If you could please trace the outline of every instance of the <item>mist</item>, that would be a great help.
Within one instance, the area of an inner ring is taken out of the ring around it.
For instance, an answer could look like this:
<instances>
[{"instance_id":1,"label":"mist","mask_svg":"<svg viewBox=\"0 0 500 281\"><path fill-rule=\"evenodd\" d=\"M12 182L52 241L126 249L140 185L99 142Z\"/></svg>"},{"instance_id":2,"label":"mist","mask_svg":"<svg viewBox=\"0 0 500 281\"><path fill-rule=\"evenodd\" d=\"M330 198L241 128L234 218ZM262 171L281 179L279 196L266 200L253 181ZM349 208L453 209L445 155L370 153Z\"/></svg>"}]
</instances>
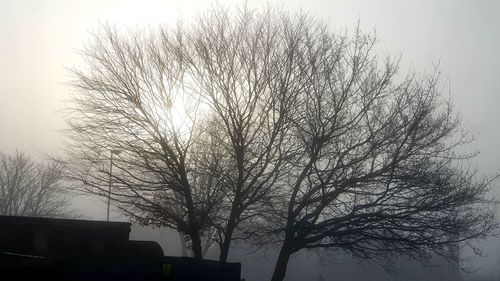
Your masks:
<instances>
[{"instance_id":1,"label":"mist","mask_svg":"<svg viewBox=\"0 0 500 281\"><path fill-rule=\"evenodd\" d=\"M82 62L78 52L89 39L89 32L98 29L102 23L110 23L124 30L139 27L153 27L158 24L174 24L180 17L188 21L192 16L211 7L216 2L204 1L52 1L20 0L22 1L0 1L0 151L12 152L17 149L26 152L36 159L62 155L66 141L63 132L67 128L63 113L69 98L68 69ZM464 128L474 136L474 141L463 148L467 152L480 152L470 165L478 169L479 175L492 176L500 171L500 133L498 124L500 120L500 84L498 80L500 65L500 38L497 31L500 26L500 3L493 1L379 1L313 1L270 1L270 5L276 5L292 11L304 11L308 14L327 21L334 30L354 30L359 23L360 29L369 32L376 31L379 43L377 51L381 55L402 55L401 68L431 71L437 66L445 83L443 91L449 94L462 118ZM304 252L294 255L288 266L287 280L367 280L456 280L448 273L456 270L437 259L445 268L428 267L408 261L401 261L395 265L395 273L388 273L371 260L360 262L341 252L332 251L319 258L314 252ZM270 247L256 251L249 245L237 244L232 248L229 261L242 262L242 276L248 280L265 280L271 276L278 249ZM484 257L475 257L465 265L475 269L470 273L456 272L466 280L500 280L500 238L490 238L480 244ZM136 226L130 232L133 239L158 241L166 255L182 255L178 233L172 229ZM105 220L106 216L106 201L79 192L73 196L73 205L85 219ZM247 1L247 5L253 10L267 6L267 1ZM112 207L111 220L123 221L127 220L116 208ZM499 182L495 182L492 189L493 197L500 200ZM234 8L239 4L228 0L217 2ZM215 249L209 253L208 258L217 259L218 253ZM472 253L462 252L463 257L472 256Z\"/></svg>"}]
</instances>

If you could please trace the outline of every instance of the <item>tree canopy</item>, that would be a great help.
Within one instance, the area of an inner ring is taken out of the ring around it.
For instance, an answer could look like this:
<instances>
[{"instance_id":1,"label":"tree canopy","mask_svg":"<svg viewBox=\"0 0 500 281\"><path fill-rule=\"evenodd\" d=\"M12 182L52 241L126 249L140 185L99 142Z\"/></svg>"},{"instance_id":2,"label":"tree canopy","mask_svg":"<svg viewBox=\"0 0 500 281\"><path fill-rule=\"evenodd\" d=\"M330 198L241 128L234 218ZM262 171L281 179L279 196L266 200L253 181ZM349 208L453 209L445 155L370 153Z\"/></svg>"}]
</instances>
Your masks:
<instances>
[{"instance_id":1,"label":"tree canopy","mask_svg":"<svg viewBox=\"0 0 500 281\"><path fill-rule=\"evenodd\" d=\"M490 235L495 225L487 196L490 180L477 177L464 160L473 156L457 154L457 147L469 141L450 100L442 94L438 71L428 74L399 71L399 59L378 57L374 50L376 38L357 29L353 32L335 32L323 22L303 14L294 14L276 10L232 12L219 7L201 15L191 24L127 32L108 26L95 33L81 54L85 61L82 67L72 69L74 93L69 111L70 136L75 145L70 149L73 161L71 176L85 184L88 191L106 197L108 176L114 182L110 197L120 209L142 223L168 226L188 235L192 241L194 256L202 257L202 235L219 243L221 261L226 261L232 239L250 239L266 244L282 245L272 280L283 280L289 257L299 250L340 248L362 258L381 258L404 255L423 261L432 253L452 259L456 258L449 246ZM120 150L112 175L107 165L109 150Z\"/></svg>"}]
</instances>

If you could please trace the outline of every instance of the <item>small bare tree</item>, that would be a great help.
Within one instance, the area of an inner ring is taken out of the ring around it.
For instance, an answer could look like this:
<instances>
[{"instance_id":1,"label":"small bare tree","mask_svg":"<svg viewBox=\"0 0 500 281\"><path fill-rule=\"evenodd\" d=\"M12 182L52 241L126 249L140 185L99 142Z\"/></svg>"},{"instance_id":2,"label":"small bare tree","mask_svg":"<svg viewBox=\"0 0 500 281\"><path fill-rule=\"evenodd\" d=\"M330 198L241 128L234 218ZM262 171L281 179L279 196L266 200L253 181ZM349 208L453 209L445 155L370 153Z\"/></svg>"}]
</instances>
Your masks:
<instances>
[{"instance_id":1,"label":"small bare tree","mask_svg":"<svg viewBox=\"0 0 500 281\"><path fill-rule=\"evenodd\" d=\"M0 215L22 216L45 217L64 217L70 214L68 207L68 199L63 188L59 185L63 175L63 167L60 162L52 161L45 163L37 163L22 152L17 151L12 155L0 152Z\"/></svg>"}]
</instances>

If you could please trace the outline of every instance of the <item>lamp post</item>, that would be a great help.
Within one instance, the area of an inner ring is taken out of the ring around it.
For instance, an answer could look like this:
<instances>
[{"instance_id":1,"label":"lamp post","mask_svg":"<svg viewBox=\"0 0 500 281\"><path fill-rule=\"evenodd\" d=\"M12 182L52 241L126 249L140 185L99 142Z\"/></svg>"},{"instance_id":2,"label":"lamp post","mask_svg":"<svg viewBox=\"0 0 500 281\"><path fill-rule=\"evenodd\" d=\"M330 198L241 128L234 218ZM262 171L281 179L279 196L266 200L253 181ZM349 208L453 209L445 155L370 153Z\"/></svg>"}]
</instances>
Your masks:
<instances>
[{"instance_id":1,"label":"lamp post","mask_svg":"<svg viewBox=\"0 0 500 281\"><path fill-rule=\"evenodd\" d=\"M109 177L108 195L107 210L107 220L109 223L110 207L111 195L112 177L113 156L114 154L118 155L122 152L119 150L115 149L111 149L110 152L110 158Z\"/></svg>"}]
</instances>

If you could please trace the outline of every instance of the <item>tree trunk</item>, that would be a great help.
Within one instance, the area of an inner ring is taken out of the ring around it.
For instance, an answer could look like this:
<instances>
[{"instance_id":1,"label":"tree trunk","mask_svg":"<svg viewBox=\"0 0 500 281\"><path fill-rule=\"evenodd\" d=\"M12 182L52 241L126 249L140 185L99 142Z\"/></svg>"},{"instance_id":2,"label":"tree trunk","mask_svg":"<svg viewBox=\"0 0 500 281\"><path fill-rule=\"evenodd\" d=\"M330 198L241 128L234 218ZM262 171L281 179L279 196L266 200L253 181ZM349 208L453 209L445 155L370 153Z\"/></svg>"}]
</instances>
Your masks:
<instances>
[{"instance_id":1,"label":"tree trunk","mask_svg":"<svg viewBox=\"0 0 500 281\"><path fill-rule=\"evenodd\" d=\"M182 181L184 189L185 195L184 193L184 198L186 201L187 212L188 218L188 222L189 228L188 233L191 239L192 243L192 247L193 257L197 259L202 259L202 250L200 234L200 225L195 214L195 209L192 196L191 189L189 182L186 177L186 173L184 167L185 167L184 162L181 166L183 173L181 173Z\"/></svg>"},{"instance_id":2,"label":"tree trunk","mask_svg":"<svg viewBox=\"0 0 500 281\"><path fill-rule=\"evenodd\" d=\"M284 242L279 254L275 267L271 281L283 281L285 277L287 268L287 266L289 259L293 252L288 245Z\"/></svg>"},{"instance_id":3,"label":"tree trunk","mask_svg":"<svg viewBox=\"0 0 500 281\"><path fill-rule=\"evenodd\" d=\"M240 202L239 198L241 198L239 196L235 196L231 209L231 211L225 231L224 235L224 239L220 247L220 254L219 261L223 262L227 262L228 255L233 233L237 226L237 220L239 216L240 212L240 210L238 210L238 206Z\"/></svg>"},{"instance_id":4,"label":"tree trunk","mask_svg":"<svg viewBox=\"0 0 500 281\"><path fill-rule=\"evenodd\" d=\"M229 250L234 229L234 223L230 220L227 227L226 232L224 235L224 240L220 247L220 254L219 261L224 262L226 262L228 257Z\"/></svg>"},{"instance_id":5,"label":"tree trunk","mask_svg":"<svg viewBox=\"0 0 500 281\"><path fill-rule=\"evenodd\" d=\"M178 232L178 233L181 245L182 251L182 257L187 257L187 249L186 240L183 233L179 231Z\"/></svg>"},{"instance_id":6,"label":"tree trunk","mask_svg":"<svg viewBox=\"0 0 500 281\"><path fill-rule=\"evenodd\" d=\"M190 237L192 241L192 247L193 257L197 259L202 259L202 249L200 236L198 231L194 231L196 232L190 233Z\"/></svg>"}]
</instances>

